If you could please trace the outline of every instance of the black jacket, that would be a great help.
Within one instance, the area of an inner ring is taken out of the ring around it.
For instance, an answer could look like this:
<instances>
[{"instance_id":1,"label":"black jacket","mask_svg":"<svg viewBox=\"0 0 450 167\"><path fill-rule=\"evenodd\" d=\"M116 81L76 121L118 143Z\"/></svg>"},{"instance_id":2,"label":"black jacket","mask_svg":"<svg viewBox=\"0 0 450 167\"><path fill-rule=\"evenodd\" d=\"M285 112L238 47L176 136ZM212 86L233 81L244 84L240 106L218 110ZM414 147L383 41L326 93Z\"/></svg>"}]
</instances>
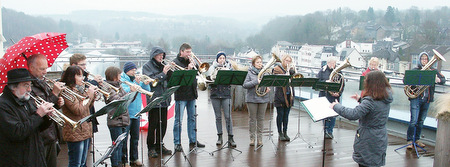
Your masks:
<instances>
[{"instance_id":1,"label":"black jacket","mask_svg":"<svg viewBox=\"0 0 450 167\"><path fill-rule=\"evenodd\" d=\"M322 67L317 75L317 79L318 78L320 82L324 82L329 79L329 77L333 69L329 68L328 65L326 65ZM320 91L319 93L319 97L321 97L326 96L326 97L330 103L335 101L337 99L339 101L340 101L339 97L335 97L331 95L328 91ZM340 71L339 73L341 73Z\"/></svg>"},{"instance_id":2,"label":"black jacket","mask_svg":"<svg viewBox=\"0 0 450 167\"><path fill-rule=\"evenodd\" d=\"M48 102L53 103L55 108L59 109L60 107L56 104L58 104L58 97L52 93L52 91L47 84L43 81L38 80L34 80L33 82L32 80L32 95L34 96L38 96L42 98ZM52 121L49 127L40 133L41 137L43 138L44 144L44 145L51 144L55 143L57 141L58 131L56 123Z\"/></svg>"},{"instance_id":3,"label":"black jacket","mask_svg":"<svg viewBox=\"0 0 450 167\"><path fill-rule=\"evenodd\" d=\"M151 98L147 95L147 104L157 97L159 97L168 89L167 86L169 79L169 75L164 74L163 71L164 66L160 63L155 60L154 57L155 56L159 54L165 52L159 47L154 47L151 52L150 55L150 60L143 66L142 70L143 74L149 76L149 77L154 79L158 79L158 83L155 87L151 87L151 91L152 90L154 94ZM171 95L167 100L159 104L152 108L167 107L170 105L171 99ZM165 57L165 53L163 57L164 59Z\"/></svg>"},{"instance_id":4,"label":"black jacket","mask_svg":"<svg viewBox=\"0 0 450 167\"><path fill-rule=\"evenodd\" d=\"M47 128L50 123L50 120L40 117L36 112L36 108L33 100L21 101L12 93L9 87L5 87L3 93L0 97L0 166L25 166L29 167L33 166L38 167L45 167L46 165L44 154L43 141L39 134L43 129Z\"/></svg>"},{"instance_id":5,"label":"black jacket","mask_svg":"<svg viewBox=\"0 0 450 167\"><path fill-rule=\"evenodd\" d=\"M178 101L185 101L194 100L198 98L197 85L197 79L194 79L192 85L184 86L179 87L175 93L175 100ZM180 54L178 54L176 58L172 61L175 63L180 66L184 68L188 67L189 61L190 60L185 60L184 58L180 57ZM197 68L198 70L198 67Z\"/></svg>"}]
</instances>

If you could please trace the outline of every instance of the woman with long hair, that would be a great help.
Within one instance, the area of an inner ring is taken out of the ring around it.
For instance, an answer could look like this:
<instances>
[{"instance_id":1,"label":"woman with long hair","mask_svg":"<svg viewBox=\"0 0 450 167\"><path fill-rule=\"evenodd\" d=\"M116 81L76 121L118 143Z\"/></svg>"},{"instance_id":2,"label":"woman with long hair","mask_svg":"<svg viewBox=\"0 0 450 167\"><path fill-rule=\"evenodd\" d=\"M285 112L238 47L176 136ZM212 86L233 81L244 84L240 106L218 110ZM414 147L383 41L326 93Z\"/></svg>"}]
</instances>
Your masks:
<instances>
[{"instance_id":1,"label":"woman with long hair","mask_svg":"<svg viewBox=\"0 0 450 167\"><path fill-rule=\"evenodd\" d=\"M258 77L258 75L261 70L263 66L262 61L262 57L259 55L257 55L252 58L252 66L248 68L248 72L243 84L243 88L247 89L246 101L249 114L249 123L250 129L249 127L250 139L250 146L255 146L255 133L257 130L257 144L258 146L262 145L262 131L264 127L264 119L265 113L269 99L268 94L259 97L256 93L256 86L262 81ZM267 87L264 91L268 92L271 90Z\"/></svg>"},{"instance_id":2,"label":"woman with long hair","mask_svg":"<svg viewBox=\"0 0 450 167\"><path fill-rule=\"evenodd\" d=\"M70 119L74 121L78 121L83 118L90 115L89 108L93 105L95 100L95 95L94 93L98 87L92 86L87 89L83 83L84 76L81 68L77 66L69 66L62 77L61 82L64 82L67 88L80 95L88 98L89 100L88 104L83 105L83 100L79 99L72 94L70 99L64 97L64 104L65 104L62 108L63 114L70 118ZM89 122L84 122L75 129L73 130L71 126L63 126L63 138L67 143L68 147L69 163L68 167L73 167L86 166L86 161L90 143L90 140L92 136L92 124Z\"/></svg>"},{"instance_id":3,"label":"woman with long hair","mask_svg":"<svg viewBox=\"0 0 450 167\"><path fill-rule=\"evenodd\" d=\"M372 71L367 74L364 81L364 93L362 97L356 94L350 97L360 102L360 104L354 108L344 107L336 101L330 104L330 107L340 115L350 120L359 120L359 126L356 133L353 148L354 148L353 159L356 162L361 166L384 166L388 141L386 125L389 115L390 105L393 100L391 87L383 72L379 71Z\"/></svg>"}]
</instances>

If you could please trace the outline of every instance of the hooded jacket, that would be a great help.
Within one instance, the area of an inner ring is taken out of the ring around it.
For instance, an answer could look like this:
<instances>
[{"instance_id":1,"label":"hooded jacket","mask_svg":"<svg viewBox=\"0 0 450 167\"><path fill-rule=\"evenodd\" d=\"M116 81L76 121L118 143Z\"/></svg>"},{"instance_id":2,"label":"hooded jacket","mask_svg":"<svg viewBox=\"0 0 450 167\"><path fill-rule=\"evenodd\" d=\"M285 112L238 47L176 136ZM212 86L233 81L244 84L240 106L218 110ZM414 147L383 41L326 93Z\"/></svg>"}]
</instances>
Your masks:
<instances>
[{"instance_id":1,"label":"hooded jacket","mask_svg":"<svg viewBox=\"0 0 450 167\"><path fill-rule=\"evenodd\" d=\"M359 120L359 126L355 136L353 148L354 148L353 157L354 161L365 166L385 166L386 151L388 143L388 139L386 125L389 117L390 105L393 102L392 91L388 90L389 97L381 100L375 100L369 96L363 97L360 104L353 109L345 107L340 104L336 104L333 108L338 114L350 120Z\"/></svg>"},{"instance_id":2,"label":"hooded jacket","mask_svg":"<svg viewBox=\"0 0 450 167\"><path fill-rule=\"evenodd\" d=\"M147 96L147 104L157 97L160 97L167 89L167 85L170 78L167 74L164 74L163 70L164 66L160 63L155 60L154 57L159 54L164 53L163 55L163 59L165 59L166 55L162 48L160 47L153 47L151 52L150 55L150 60L143 66L142 70L143 74L149 76L149 77L154 79L158 79L158 83L155 87L151 87L151 89L154 93L152 97ZM155 106L152 108L157 108L162 107L166 108L170 105L171 99L171 95L169 98Z\"/></svg>"},{"instance_id":3,"label":"hooded jacket","mask_svg":"<svg viewBox=\"0 0 450 167\"><path fill-rule=\"evenodd\" d=\"M268 103L269 101L269 96L267 93L266 95L261 97L256 94L256 85L258 85L258 76L259 70L258 70L253 66L251 66L248 70L248 72L243 84L243 88L247 89L246 102L253 103Z\"/></svg>"},{"instance_id":4,"label":"hooded jacket","mask_svg":"<svg viewBox=\"0 0 450 167\"><path fill-rule=\"evenodd\" d=\"M137 93L137 95L134 101L128 106L128 110L130 118L131 119L138 119L138 117L135 117L136 114L141 111L142 107L141 108L142 102L141 93ZM150 91L150 87L149 85L145 85L144 82L137 83L136 81L131 81L131 79L126 73L122 72L121 77L121 79L120 79L122 82L127 81L138 85L145 90ZM123 83L121 83L121 85L125 92L129 93L131 91L129 86L127 84Z\"/></svg>"},{"instance_id":5,"label":"hooded jacket","mask_svg":"<svg viewBox=\"0 0 450 167\"><path fill-rule=\"evenodd\" d=\"M194 100L198 98L197 85L197 79L194 79L192 85L184 86L180 86L175 92L175 100L178 101L187 101ZM190 63L188 59L185 59L178 54L176 58L172 61L175 63L180 66L184 68L188 67L189 62ZM198 70L198 65L197 68Z\"/></svg>"},{"instance_id":6,"label":"hooded jacket","mask_svg":"<svg viewBox=\"0 0 450 167\"><path fill-rule=\"evenodd\" d=\"M9 87L4 87L3 93L0 97L0 166L16 166L39 167L45 167L46 165L44 154L44 149L43 142L39 134L40 131L46 128L50 124L50 120L40 117L36 112L36 108L32 99L25 102L21 101L14 95Z\"/></svg>"},{"instance_id":7,"label":"hooded jacket","mask_svg":"<svg viewBox=\"0 0 450 167\"><path fill-rule=\"evenodd\" d=\"M427 98L427 102L429 103L434 101L434 97L435 87L434 85L432 86L428 86L427 90L424 91L427 92L427 96L424 98ZM438 83L436 84L444 85L446 81L445 76L444 76L439 72L437 71L436 75L441 81ZM412 70L420 70L424 67L421 64L421 62L419 62L418 66ZM423 92L422 94L417 97L418 98L423 98L424 94ZM432 67L430 67L430 70L437 70ZM410 100L413 98L407 98Z\"/></svg>"}]
</instances>

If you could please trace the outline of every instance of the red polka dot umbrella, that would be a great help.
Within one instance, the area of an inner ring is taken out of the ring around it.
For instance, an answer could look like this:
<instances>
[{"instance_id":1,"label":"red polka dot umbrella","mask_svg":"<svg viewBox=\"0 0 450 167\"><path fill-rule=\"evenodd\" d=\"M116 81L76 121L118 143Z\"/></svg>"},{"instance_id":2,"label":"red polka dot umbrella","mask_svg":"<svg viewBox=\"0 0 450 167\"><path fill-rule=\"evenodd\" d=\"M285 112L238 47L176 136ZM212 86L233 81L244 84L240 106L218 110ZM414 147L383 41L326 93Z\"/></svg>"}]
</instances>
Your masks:
<instances>
[{"instance_id":1,"label":"red polka dot umbrella","mask_svg":"<svg viewBox=\"0 0 450 167\"><path fill-rule=\"evenodd\" d=\"M2 92L4 87L7 82L7 71L17 68L27 68L27 58L34 54L43 54L47 56L48 66L51 67L56 59L62 51L68 47L66 40L66 33L50 33L42 33L31 36L26 37L22 39L18 42L7 49L5 54L0 60L0 93Z\"/></svg>"}]
</instances>

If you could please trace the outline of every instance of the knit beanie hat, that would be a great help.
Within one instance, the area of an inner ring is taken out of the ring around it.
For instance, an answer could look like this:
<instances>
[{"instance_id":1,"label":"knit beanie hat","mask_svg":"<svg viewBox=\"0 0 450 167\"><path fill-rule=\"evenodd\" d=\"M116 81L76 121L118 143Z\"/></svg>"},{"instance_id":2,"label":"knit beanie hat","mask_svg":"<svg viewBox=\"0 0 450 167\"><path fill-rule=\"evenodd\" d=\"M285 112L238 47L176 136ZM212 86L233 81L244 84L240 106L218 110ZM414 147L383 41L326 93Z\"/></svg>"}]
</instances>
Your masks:
<instances>
[{"instance_id":1,"label":"knit beanie hat","mask_svg":"<svg viewBox=\"0 0 450 167\"><path fill-rule=\"evenodd\" d=\"M126 62L123 68L124 69L124 73L126 73L131 70L133 69L137 69L136 65L132 62Z\"/></svg>"},{"instance_id":2,"label":"knit beanie hat","mask_svg":"<svg viewBox=\"0 0 450 167\"><path fill-rule=\"evenodd\" d=\"M223 52L219 52L216 57L216 61L217 61L219 57L223 55L223 57L224 55L226 59L226 54Z\"/></svg>"}]
</instances>

